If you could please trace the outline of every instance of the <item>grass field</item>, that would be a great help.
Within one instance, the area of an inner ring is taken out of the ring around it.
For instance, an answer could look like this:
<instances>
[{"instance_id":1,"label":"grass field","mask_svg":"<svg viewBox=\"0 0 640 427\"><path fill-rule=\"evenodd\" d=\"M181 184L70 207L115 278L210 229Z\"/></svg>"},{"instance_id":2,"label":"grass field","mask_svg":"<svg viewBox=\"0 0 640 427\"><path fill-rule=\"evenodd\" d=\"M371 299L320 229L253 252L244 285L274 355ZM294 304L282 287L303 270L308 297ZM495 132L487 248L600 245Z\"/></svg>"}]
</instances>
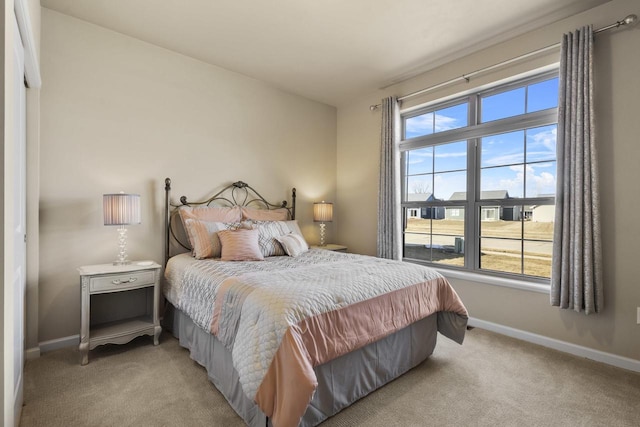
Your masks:
<instances>
[{"instance_id":1,"label":"grass field","mask_svg":"<svg viewBox=\"0 0 640 427\"><path fill-rule=\"evenodd\" d=\"M550 277L551 269L551 252L553 233L553 223L526 221L522 223L518 221L482 221L481 226L481 253L480 264L482 269L544 277ZM464 222L456 220L434 220L411 218L407 223L405 238L405 257L421 259L444 264L464 266L464 254L455 252L456 237L460 238L464 237ZM523 236L525 241L523 253L521 245Z\"/></svg>"}]
</instances>

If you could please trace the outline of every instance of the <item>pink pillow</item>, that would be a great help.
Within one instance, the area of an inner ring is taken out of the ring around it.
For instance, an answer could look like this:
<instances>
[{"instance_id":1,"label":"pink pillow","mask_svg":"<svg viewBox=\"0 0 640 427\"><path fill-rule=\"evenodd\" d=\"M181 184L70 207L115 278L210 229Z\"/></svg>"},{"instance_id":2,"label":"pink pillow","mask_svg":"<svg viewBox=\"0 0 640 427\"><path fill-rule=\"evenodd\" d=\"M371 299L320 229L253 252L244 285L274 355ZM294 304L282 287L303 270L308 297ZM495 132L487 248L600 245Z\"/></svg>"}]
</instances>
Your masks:
<instances>
[{"instance_id":1,"label":"pink pillow","mask_svg":"<svg viewBox=\"0 0 640 427\"><path fill-rule=\"evenodd\" d=\"M221 253L221 244L216 233L227 228L220 226L224 223L199 221L189 218L184 222L188 237L191 243L192 251L195 258L200 259L215 257L219 257Z\"/></svg>"},{"instance_id":2,"label":"pink pillow","mask_svg":"<svg viewBox=\"0 0 640 427\"><path fill-rule=\"evenodd\" d=\"M264 260L259 244L259 231L256 229L239 229L237 230L224 230L217 233L221 243L221 261L259 261Z\"/></svg>"},{"instance_id":3,"label":"pink pillow","mask_svg":"<svg viewBox=\"0 0 640 427\"><path fill-rule=\"evenodd\" d=\"M289 216L289 212L286 208L270 209L272 210L262 209L257 209L245 207L242 207L242 217L245 219L260 221L283 221L288 220Z\"/></svg>"},{"instance_id":4,"label":"pink pillow","mask_svg":"<svg viewBox=\"0 0 640 427\"><path fill-rule=\"evenodd\" d=\"M212 222L238 222L241 220L242 212L239 206L227 207L216 207L212 206L202 207L193 207L185 206L179 208L180 215L183 221L190 218L193 219L202 220Z\"/></svg>"},{"instance_id":5,"label":"pink pillow","mask_svg":"<svg viewBox=\"0 0 640 427\"><path fill-rule=\"evenodd\" d=\"M246 224L239 222L228 223L200 221L188 218L185 222L186 231L190 241L192 242L192 250L193 254L196 259L217 258L221 257L221 244L217 233L222 230L234 230L240 228L252 228L250 224Z\"/></svg>"},{"instance_id":6,"label":"pink pillow","mask_svg":"<svg viewBox=\"0 0 640 427\"><path fill-rule=\"evenodd\" d=\"M178 210L184 229L188 231L186 221L187 219L191 219L210 222L232 223L241 221L242 216L242 212L239 206L229 207L215 207L213 206L199 207L182 206ZM187 237L192 248L194 247L196 242L192 240L188 232Z\"/></svg>"}]
</instances>

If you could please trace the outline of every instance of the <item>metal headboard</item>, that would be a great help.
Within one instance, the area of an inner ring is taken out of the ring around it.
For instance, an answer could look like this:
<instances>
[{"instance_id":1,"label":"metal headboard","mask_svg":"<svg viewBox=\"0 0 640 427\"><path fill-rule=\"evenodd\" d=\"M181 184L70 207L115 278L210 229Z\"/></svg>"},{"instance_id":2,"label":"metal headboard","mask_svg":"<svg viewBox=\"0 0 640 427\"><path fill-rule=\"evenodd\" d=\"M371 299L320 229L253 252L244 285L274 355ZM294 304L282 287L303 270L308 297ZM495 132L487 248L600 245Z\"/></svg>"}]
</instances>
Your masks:
<instances>
[{"instance_id":1,"label":"metal headboard","mask_svg":"<svg viewBox=\"0 0 640 427\"><path fill-rule=\"evenodd\" d=\"M170 256L171 238L177 243L185 249L190 250L192 249L180 240L176 234L172 224L172 217L177 213L177 209L182 206L209 206L213 203L219 206L251 206L267 210L280 208L284 208L288 210L290 219L295 219L296 199L296 189L292 188L292 202L290 207L286 199L277 205L269 202L247 183L240 181L232 183L205 200L193 202L188 201L186 196L180 196L180 204L172 204L170 200L171 184L171 178L165 178L165 258L164 262L165 266Z\"/></svg>"}]
</instances>

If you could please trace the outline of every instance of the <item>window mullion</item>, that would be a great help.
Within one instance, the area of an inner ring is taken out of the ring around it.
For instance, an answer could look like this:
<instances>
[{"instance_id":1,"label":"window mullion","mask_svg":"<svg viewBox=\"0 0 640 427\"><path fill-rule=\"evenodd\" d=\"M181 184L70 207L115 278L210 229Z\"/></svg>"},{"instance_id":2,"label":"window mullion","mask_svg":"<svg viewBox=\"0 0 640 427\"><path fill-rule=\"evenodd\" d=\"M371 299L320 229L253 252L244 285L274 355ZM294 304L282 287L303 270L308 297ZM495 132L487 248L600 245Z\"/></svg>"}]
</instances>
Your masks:
<instances>
[{"instance_id":1,"label":"window mullion","mask_svg":"<svg viewBox=\"0 0 640 427\"><path fill-rule=\"evenodd\" d=\"M407 152L400 152L401 158L401 166L400 164L401 171L400 175L401 179L401 200L405 200L408 193L407 188L407 175L408 171L407 164Z\"/></svg>"},{"instance_id":2,"label":"window mullion","mask_svg":"<svg viewBox=\"0 0 640 427\"><path fill-rule=\"evenodd\" d=\"M525 248L524 231L524 222L523 218L520 219L521 231L521 252L520 256L521 260L521 274L524 274L525 271L524 266L525 268L524 261ZM522 205L521 212L524 212L524 205Z\"/></svg>"},{"instance_id":3,"label":"window mullion","mask_svg":"<svg viewBox=\"0 0 640 427\"><path fill-rule=\"evenodd\" d=\"M470 138L468 142L467 171L467 206L465 212L465 267L469 269L477 269L475 261L477 252L477 243L475 237L477 233L476 209L475 205L477 184L477 150L478 138ZM469 98L469 123L474 127L478 122L478 107L479 98L476 94Z\"/></svg>"}]
</instances>

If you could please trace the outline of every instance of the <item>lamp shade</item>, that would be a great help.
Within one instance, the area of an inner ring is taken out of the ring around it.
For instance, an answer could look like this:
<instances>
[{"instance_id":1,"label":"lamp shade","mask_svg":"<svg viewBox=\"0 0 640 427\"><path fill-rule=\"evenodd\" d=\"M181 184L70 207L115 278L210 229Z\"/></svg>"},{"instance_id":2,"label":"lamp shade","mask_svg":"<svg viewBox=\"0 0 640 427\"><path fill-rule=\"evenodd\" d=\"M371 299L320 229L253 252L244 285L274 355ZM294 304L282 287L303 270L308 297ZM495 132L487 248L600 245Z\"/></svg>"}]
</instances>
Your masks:
<instances>
[{"instance_id":1,"label":"lamp shade","mask_svg":"<svg viewBox=\"0 0 640 427\"><path fill-rule=\"evenodd\" d=\"M103 194L104 225L121 225L140 224L141 222L140 195L134 194L117 193L115 194Z\"/></svg>"},{"instance_id":2,"label":"lamp shade","mask_svg":"<svg viewBox=\"0 0 640 427\"><path fill-rule=\"evenodd\" d=\"M313 216L315 222L332 222L333 216L333 203L325 203L324 201L320 203L314 203Z\"/></svg>"}]
</instances>

